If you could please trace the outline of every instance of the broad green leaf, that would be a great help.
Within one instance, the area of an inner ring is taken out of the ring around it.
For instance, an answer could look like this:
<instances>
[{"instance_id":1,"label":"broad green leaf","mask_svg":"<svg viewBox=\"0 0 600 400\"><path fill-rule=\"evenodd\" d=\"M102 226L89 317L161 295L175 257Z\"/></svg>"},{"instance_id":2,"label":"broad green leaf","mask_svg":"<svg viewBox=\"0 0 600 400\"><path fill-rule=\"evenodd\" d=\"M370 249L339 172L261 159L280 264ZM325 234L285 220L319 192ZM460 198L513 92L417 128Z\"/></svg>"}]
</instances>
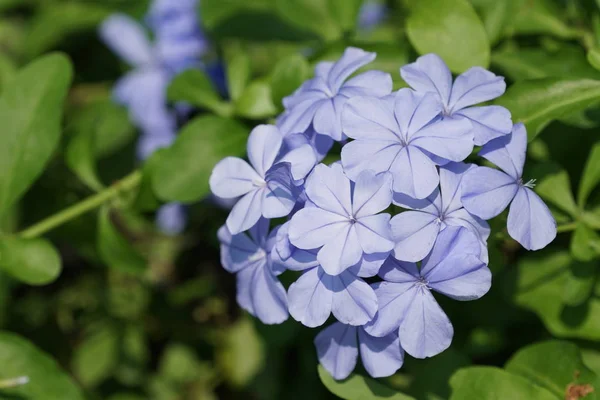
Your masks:
<instances>
[{"instance_id":1,"label":"broad green leaf","mask_svg":"<svg viewBox=\"0 0 600 400\"><path fill-rule=\"evenodd\" d=\"M534 190L543 198L573 216L578 215L578 209L572 194L570 181L568 173L556 166L550 166L551 171L548 171L546 175L539 181Z\"/></svg>"},{"instance_id":2,"label":"broad green leaf","mask_svg":"<svg viewBox=\"0 0 600 400\"><path fill-rule=\"evenodd\" d=\"M526 35L549 34L560 38L569 39L575 38L579 36L579 32L575 29L566 24L564 16L565 12L557 3L551 0L538 0L534 1L526 0L508 0L514 3L509 20L509 25L506 30L508 35Z\"/></svg>"},{"instance_id":3,"label":"broad green leaf","mask_svg":"<svg viewBox=\"0 0 600 400\"><path fill-rule=\"evenodd\" d=\"M594 289L594 286L596 282L597 266L595 262L573 262L570 266L570 270L567 276L563 296L563 300L566 305L573 306L578 306L586 302L590 297Z\"/></svg>"},{"instance_id":4,"label":"broad green leaf","mask_svg":"<svg viewBox=\"0 0 600 400\"><path fill-rule=\"evenodd\" d=\"M329 391L341 398L347 400L400 400L414 400L414 398L395 391L373 379L356 374L352 374L343 381L336 381L320 364L318 367L318 373L322 383L326 386Z\"/></svg>"},{"instance_id":5,"label":"broad green leaf","mask_svg":"<svg viewBox=\"0 0 600 400\"><path fill-rule=\"evenodd\" d=\"M236 102L241 96L247 86L251 76L251 66L249 57L243 52L236 52L228 59L226 71L229 95L232 101Z\"/></svg>"},{"instance_id":6,"label":"broad green leaf","mask_svg":"<svg viewBox=\"0 0 600 400\"><path fill-rule=\"evenodd\" d=\"M460 370L451 377L450 384L452 388L452 395L449 400L495 400L500 399L557 400L557 398L549 391L537 385L525 378L505 371L495 367L469 367Z\"/></svg>"},{"instance_id":7,"label":"broad green leaf","mask_svg":"<svg viewBox=\"0 0 600 400\"><path fill-rule=\"evenodd\" d=\"M95 131L93 125L86 131L81 132L72 138L67 147L66 152L66 163L69 167L79 178L83 182L90 188L95 191L101 191L104 187L97 175L95 159Z\"/></svg>"},{"instance_id":8,"label":"broad green leaf","mask_svg":"<svg viewBox=\"0 0 600 400\"><path fill-rule=\"evenodd\" d=\"M15 62L10 58L6 55L0 54L0 93L8 82L13 79L17 72L17 68Z\"/></svg>"},{"instance_id":9,"label":"broad green leaf","mask_svg":"<svg viewBox=\"0 0 600 400\"><path fill-rule=\"evenodd\" d=\"M578 192L578 203L581 208L584 207L590 194L600 181L600 142L594 145L591 150L587 159L586 164L581 179Z\"/></svg>"},{"instance_id":10,"label":"broad green leaf","mask_svg":"<svg viewBox=\"0 0 600 400\"><path fill-rule=\"evenodd\" d=\"M596 232L583 223L579 223L572 237L571 246L570 245L571 252L574 258L581 261L590 261L600 256L600 238Z\"/></svg>"},{"instance_id":11,"label":"broad green leaf","mask_svg":"<svg viewBox=\"0 0 600 400\"><path fill-rule=\"evenodd\" d=\"M600 102L600 81L584 79L578 80L565 80L553 78L531 80L518 82L509 87L506 93L495 103L508 108L512 114L513 122L524 122L527 128L529 140L533 140L551 121L585 109L594 104Z\"/></svg>"},{"instance_id":12,"label":"broad green leaf","mask_svg":"<svg viewBox=\"0 0 600 400\"><path fill-rule=\"evenodd\" d=\"M520 350L509 360L505 366L506 371L528 380L552 393L557 400L563 400L569 386L578 385L585 386L595 384L597 378L596 374L587 368L583 363L580 351L577 346L569 342L553 340L534 344ZM592 392L584 399L593 400L597 398L596 392Z\"/></svg>"},{"instance_id":13,"label":"broad green leaf","mask_svg":"<svg viewBox=\"0 0 600 400\"><path fill-rule=\"evenodd\" d=\"M15 278L25 283L32 285L44 285L53 282L60 275L62 268L61 258L58 252L49 241L41 238L26 239L17 237L5 237L0 240L0 269Z\"/></svg>"},{"instance_id":14,"label":"broad green leaf","mask_svg":"<svg viewBox=\"0 0 600 400\"><path fill-rule=\"evenodd\" d=\"M264 345L261 338L257 333L250 318L243 318L227 328L223 333L219 335L220 340L217 347L216 361L226 380L234 386L241 387L245 385L262 369L265 360Z\"/></svg>"},{"instance_id":15,"label":"broad green leaf","mask_svg":"<svg viewBox=\"0 0 600 400\"><path fill-rule=\"evenodd\" d=\"M569 253L565 251L557 252L548 249L522 259L518 264L515 299L516 304L534 312L540 317L550 332L556 337L568 337L595 340L600 340L600 301L594 297L590 298L586 303L576 307L570 307L564 304L565 289L571 274L571 266L574 262Z\"/></svg>"},{"instance_id":16,"label":"broad green leaf","mask_svg":"<svg viewBox=\"0 0 600 400\"><path fill-rule=\"evenodd\" d=\"M185 203L196 201L207 195L209 191L208 180L215 164L227 156L243 156L248 135L248 129L236 121L214 116L203 116L193 120L183 128L173 145L165 150L161 159L152 171L152 182L154 190L158 197L166 201L177 201Z\"/></svg>"},{"instance_id":17,"label":"broad green leaf","mask_svg":"<svg viewBox=\"0 0 600 400\"><path fill-rule=\"evenodd\" d=\"M600 48L593 48L588 51L587 56L587 60L591 66L597 70L600 70Z\"/></svg>"},{"instance_id":18,"label":"broad green leaf","mask_svg":"<svg viewBox=\"0 0 600 400\"><path fill-rule=\"evenodd\" d=\"M473 66L488 67L490 60L490 49L486 33L482 23L471 5L465 0L430 0L413 2L410 7L410 13L407 20L406 26L408 38L419 53L419 54L436 53L446 62L451 70L456 73L461 73Z\"/></svg>"},{"instance_id":19,"label":"broad green leaf","mask_svg":"<svg viewBox=\"0 0 600 400\"><path fill-rule=\"evenodd\" d=\"M161 204L160 200L158 200L156 195L152 186L152 177L155 169L160 163L163 155L166 149L162 148L154 152L146 161L142 167L142 179L135 199L133 204L133 208L142 212L153 211L159 208Z\"/></svg>"},{"instance_id":20,"label":"broad green leaf","mask_svg":"<svg viewBox=\"0 0 600 400\"><path fill-rule=\"evenodd\" d=\"M231 107L227 102L223 101L213 86L210 80L203 71L196 69L188 69L173 79L169 87L167 95L169 100L175 102L182 101L212 111L218 115L227 116L231 114Z\"/></svg>"},{"instance_id":21,"label":"broad green leaf","mask_svg":"<svg viewBox=\"0 0 600 400\"><path fill-rule=\"evenodd\" d=\"M1 393L3 399L38 400L84 400L85 398L82 392L75 383L59 366L50 356L36 348L33 344L17 335L3 331L0 335L0 362L3 366L0 370L0 380L24 377L28 378L28 383L11 389L3 389Z\"/></svg>"},{"instance_id":22,"label":"broad green leaf","mask_svg":"<svg viewBox=\"0 0 600 400\"><path fill-rule=\"evenodd\" d=\"M12 206L24 193L43 171L60 140L62 115L64 102L71 80L72 73L70 61L63 55L52 54L35 61L19 72L16 77L7 84L0 98L0 118L3 122L2 133L0 137L0 214Z\"/></svg>"},{"instance_id":23,"label":"broad green leaf","mask_svg":"<svg viewBox=\"0 0 600 400\"><path fill-rule=\"evenodd\" d=\"M246 88L235 104L235 110L237 115L247 118L254 119L263 119L275 116L277 112L277 109L272 100L271 87L267 82L255 81L248 86Z\"/></svg>"},{"instance_id":24,"label":"broad green leaf","mask_svg":"<svg viewBox=\"0 0 600 400\"><path fill-rule=\"evenodd\" d=\"M509 23L514 5L512 0L499 1L493 0L472 0L471 2L480 15L484 27L490 42L492 45L498 42L503 36L507 26Z\"/></svg>"},{"instance_id":25,"label":"broad green leaf","mask_svg":"<svg viewBox=\"0 0 600 400\"><path fill-rule=\"evenodd\" d=\"M98 218L97 245L100 256L107 265L109 267L123 272L135 274L142 274L146 271L147 264L145 260L132 246L129 242L117 228L112 221L111 211L108 206L103 206L98 213Z\"/></svg>"},{"instance_id":26,"label":"broad green leaf","mask_svg":"<svg viewBox=\"0 0 600 400\"><path fill-rule=\"evenodd\" d=\"M278 107L282 107L282 99L287 96L292 94L307 78L309 74L309 66L307 60L301 55L297 54L293 54L282 59L276 64L270 78L271 94L273 104Z\"/></svg>"},{"instance_id":27,"label":"broad green leaf","mask_svg":"<svg viewBox=\"0 0 600 400\"><path fill-rule=\"evenodd\" d=\"M170 344L165 350L162 355L159 368L161 374L164 378L176 383L186 384L192 382L196 378L200 371L201 367L197 356L192 348L181 344Z\"/></svg>"},{"instance_id":28,"label":"broad green leaf","mask_svg":"<svg viewBox=\"0 0 600 400\"><path fill-rule=\"evenodd\" d=\"M74 352L72 362L72 366L74 373L78 380L85 387L95 387L114 374L114 370L117 366L119 361L119 333L115 326L108 323L103 323L102 325L94 326L95 330L90 332L77 347Z\"/></svg>"}]
</instances>

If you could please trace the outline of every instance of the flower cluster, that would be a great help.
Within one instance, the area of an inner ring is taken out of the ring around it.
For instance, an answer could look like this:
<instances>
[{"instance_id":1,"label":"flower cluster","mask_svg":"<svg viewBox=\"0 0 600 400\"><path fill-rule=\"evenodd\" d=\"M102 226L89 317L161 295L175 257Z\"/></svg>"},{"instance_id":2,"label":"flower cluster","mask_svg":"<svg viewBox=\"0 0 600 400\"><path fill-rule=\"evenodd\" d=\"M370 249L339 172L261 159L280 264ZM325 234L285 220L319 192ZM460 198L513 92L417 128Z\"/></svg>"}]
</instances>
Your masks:
<instances>
[{"instance_id":1,"label":"flower cluster","mask_svg":"<svg viewBox=\"0 0 600 400\"><path fill-rule=\"evenodd\" d=\"M200 57L206 52L207 43L199 26L196 12L198 0L154 0L146 19L155 37L154 46L149 41L144 27L132 18L122 14L115 14L106 19L100 29L100 35L104 42L124 61L134 69L118 81L114 89L114 100L128 108L131 120L140 128L142 134L138 143L138 157L144 160L158 149L169 146L175 139L177 130L177 119L188 111L186 106L179 106L174 110L168 106L166 95L168 85L174 76L187 68L201 68ZM180 204L168 204L158 211L158 225L167 233L179 233L185 226L185 212Z\"/></svg>"},{"instance_id":2,"label":"flower cluster","mask_svg":"<svg viewBox=\"0 0 600 400\"><path fill-rule=\"evenodd\" d=\"M509 111L496 105L476 106L504 94L504 79L476 66L454 79L441 58L431 53L400 69L401 76L411 86L393 93L391 76L376 70L350 76L375 58L375 54L349 47L337 62L323 62L316 66L315 75L284 101L286 109L275 126L263 125L254 129L249 136L247 150L249 162L229 156L216 165L210 179L211 190L219 197L239 199L219 232L222 265L237 276L237 299L240 306L267 324L282 323L290 315L307 327L322 326L332 316L337 320L319 333L315 340L319 361L337 380L347 377L356 365L359 353L366 370L374 377L390 376L402 366L405 351L416 358L432 357L448 348L453 336L452 324L433 296L432 291L459 301L479 299L491 287L487 242L491 230L486 221L500 214L512 201L508 215L508 233L530 251L542 248L554 239L557 226L547 207L522 178L527 139L524 125L512 123ZM478 153L502 170L465 163L476 145L482 146ZM335 141L342 143L341 160L328 165L320 163ZM302 271L286 291L277 277L285 271ZM270 219L284 217L284 223L271 229Z\"/></svg>"}]
</instances>

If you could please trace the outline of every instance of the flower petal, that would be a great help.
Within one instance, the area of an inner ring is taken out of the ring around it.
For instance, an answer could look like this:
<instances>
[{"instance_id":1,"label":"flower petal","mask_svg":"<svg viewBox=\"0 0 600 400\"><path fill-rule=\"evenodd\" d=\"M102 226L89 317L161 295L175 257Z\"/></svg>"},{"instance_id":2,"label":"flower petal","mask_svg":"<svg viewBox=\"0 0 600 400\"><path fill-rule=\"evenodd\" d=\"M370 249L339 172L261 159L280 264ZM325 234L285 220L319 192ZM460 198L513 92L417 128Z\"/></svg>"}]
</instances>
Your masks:
<instances>
[{"instance_id":1,"label":"flower petal","mask_svg":"<svg viewBox=\"0 0 600 400\"><path fill-rule=\"evenodd\" d=\"M390 74L381 71L371 70L358 75L345 82L340 89L339 93L349 98L357 96L368 96L381 97L391 94L393 87L393 81Z\"/></svg>"},{"instance_id":2,"label":"flower petal","mask_svg":"<svg viewBox=\"0 0 600 400\"><path fill-rule=\"evenodd\" d=\"M359 262L352 267L351 266L351 270L358 276L363 278L372 277L378 274L381 267L389 255L389 252L384 252L382 253L374 253L370 254L364 253L363 254Z\"/></svg>"},{"instance_id":3,"label":"flower petal","mask_svg":"<svg viewBox=\"0 0 600 400\"><path fill-rule=\"evenodd\" d=\"M235 205L232 209L226 221L227 226L233 235L249 229L257 223L261 216L262 205L264 194L264 189L255 189L242 197Z\"/></svg>"},{"instance_id":4,"label":"flower petal","mask_svg":"<svg viewBox=\"0 0 600 400\"><path fill-rule=\"evenodd\" d=\"M439 183L439 178L437 170L434 163L420 150L416 147L410 146L406 146L400 151L391 167L390 171L393 176L393 190L417 199L422 199L432 194Z\"/></svg>"},{"instance_id":5,"label":"flower petal","mask_svg":"<svg viewBox=\"0 0 600 400\"><path fill-rule=\"evenodd\" d=\"M139 67L151 64L153 60L152 48L144 28L136 21L130 17L124 14L113 14L104 20L100 28L99 34L104 43L123 60L132 66Z\"/></svg>"},{"instance_id":6,"label":"flower petal","mask_svg":"<svg viewBox=\"0 0 600 400\"><path fill-rule=\"evenodd\" d=\"M307 207L298 211L292 218L290 223L289 234L290 240L293 245L303 249L313 249L318 248L335 239L348 227L348 219L338 215L315 207Z\"/></svg>"},{"instance_id":7,"label":"flower petal","mask_svg":"<svg viewBox=\"0 0 600 400\"><path fill-rule=\"evenodd\" d=\"M359 239L355 228L348 223L345 228L340 231L333 237L319 250L317 258L324 270L329 274L334 276L339 274L348 268L359 262L363 253Z\"/></svg>"},{"instance_id":8,"label":"flower petal","mask_svg":"<svg viewBox=\"0 0 600 400\"><path fill-rule=\"evenodd\" d=\"M398 125L393 112L393 103L376 97L354 97L347 102L342 114L342 120L344 133L349 137L355 139L361 139L371 141L387 141L396 142L400 141L400 133Z\"/></svg>"},{"instance_id":9,"label":"flower petal","mask_svg":"<svg viewBox=\"0 0 600 400\"><path fill-rule=\"evenodd\" d=\"M352 209L350 180L344 174L341 168L330 168L323 164L318 164L307 179L305 187L306 194L310 200L318 207L331 212L347 217L351 215Z\"/></svg>"},{"instance_id":10,"label":"flower petal","mask_svg":"<svg viewBox=\"0 0 600 400\"><path fill-rule=\"evenodd\" d=\"M470 254L479 257L480 253L480 245L477 236L465 228L461 227L449 226L442 230L439 234L431 252L424 260L421 267L421 275L427 278L433 269L446 258L452 254Z\"/></svg>"},{"instance_id":11,"label":"flower petal","mask_svg":"<svg viewBox=\"0 0 600 400\"><path fill-rule=\"evenodd\" d=\"M383 337L375 337L368 334L364 330L359 328L358 333L359 349L362 362L369 375L375 378L387 377L392 375L402 367L404 359L404 352L400 345L399 337L396 332Z\"/></svg>"},{"instance_id":12,"label":"flower petal","mask_svg":"<svg viewBox=\"0 0 600 400\"><path fill-rule=\"evenodd\" d=\"M254 315L258 318L265 324L279 324L288 319L288 306L286 292L284 287L266 265L255 268L252 280L251 293Z\"/></svg>"},{"instance_id":13,"label":"flower petal","mask_svg":"<svg viewBox=\"0 0 600 400\"><path fill-rule=\"evenodd\" d=\"M266 218L277 218L289 215L298 199L300 190L294 186L289 164L286 163L277 164L269 169L265 178L267 183L264 192L264 196L262 204L262 215Z\"/></svg>"},{"instance_id":14,"label":"flower petal","mask_svg":"<svg viewBox=\"0 0 600 400\"><path fill-rule=\"evenodd\" d=\"M469 170L476 167L472 164L458 163L449 163L439 169L440 179L440 185L441 197L443 206L442 211L444 215L446 215L461 208L462 208L461 197L461 184L464 174Z\"/></svg>"},{"instance_id":15,"label":"flower petal","mask_svg":"<svg viewBox=\"0 0 600 400\"><path fill-rule=\"evenodd\" d=\"M390 173L382 173L377 175L371 170L366 170L359 174L358 178L356 179L353 194L353 214L355 218L360 218L372 215L382 211L390 206L392 199L392 177Z\"/></svg>"},{"instance_id":16,"label":"flower petal","mask_svg":"<svg viewBox=\"0 0 600 400\"><path fill-rule=\"evenodd\" d=\"M322 268L317 267L307 271L295 282L289 287L288 296L289 311L294 319L309 327L314 327L322 325L327 319L331 312L333 299L332 284L332 278L325 273Z\"/></svg>"},{"instance_id":17,"label":"flower petal","mask_svg":"<svg viewBox=\"0 0 600 400\"><path fill-rule=\"evenodd\" d=\"M390 226L390 214L378 214L361 218L354 224L363 252L368 254L390 252L394 247L394 243Z\"/></svg>"},{"instance_id":18,"label":"flower petal","mask_svg":"<svg viewBox=\"0 0 600 400\"><path fill-rule=\"evenodd\" d=\"M225 270L234 273L239 271L257 262L256 256L261 250L259 246L244 233L232 235L225 225L218 230L217 236L220 242L220 249L221 263Z\"/></svg>"},{"instance_id":19,"label":"flower petal","mask_svg":"<svg viewBox=\"0 0 600 400\"><path fill-rule=\"evenodd\" d=\"M556 223L550 211L541 198L533 191L522 186L517 193L510 208L507 225L509 235L516 240L525 248L529 250L538 250L544 247L555 239L557 232Z\"/></svg>"},{"instance_id":20,"label":"flower petal","mask_svg":"<svg viewBox=\"0 0 600 400\"><path fill-rule=\"evenodd\" d=\"M417 292L415 282L393 283L395 282L379 282L372 285L378 299L379 309L374 319L364 326L365 331L371 335L379 337L385 336L395 331L399 327Z\"/></svg>"},{"instance_id":21,"label":"flower petal","mask_svg":"<svg viewBox=\"0 0 600 400\"><path fill-rule=\"evenodd\" d=\"M399 260L411 262L415 262L423 260L430 252L434 244L440 230L439 216L423 212L417 211L405 211L393 217L390 223L395 244L394 251L394 257Z\"/></svg>"},{"instance_id":22,"label":"flower petal","mask_svg":"<svg viewBox=\"0 0 600 400\"><path fill-rule=\"evenodd\" d=\"M342 380L348 377L355 367L357 362L358 355L357 332L357 328L352 326L336 322L321 331L316 337L314 341L317 351L319 362L336 380Z\"/></svg>"},{"instance_id":23,"label":"flower petal","mask_svg":"<svg viewBox=\"0 0 600 400\"><path fill-rule=\"evenodd\" d=\"M463 178L461 185L461 201L465 209L469 212L485 220L488 220L500 214L508 205L515 196L519 186L513 178L503 172L487 167L476 167L467 172Z\"/></svg>"},{"instance_id":24,"label":"flower petal","mask_svg":"<svg viewBox=\"0 0 600 400\"><path fill-rule=\"evenodd\" d=\"M377 297L371 287L364 281L348 271L345 271L333 278L333 285L332 289L333 293L332 312L339 322L355 326L363 325L372 320L378 310Z\"/></svg>"},{"instance_id":25,"label":"flower petal","mask_svg":"<svg viewBox=\"0 0 600 400\"><path fill-rule=\"evenodd\" d=\"M356 180L360 173L366 170L371 170L379 173L388 171L401 150L402 146L399 142L391 141L379 141L355 140L343 146L341 153L341 159L346 173L351 179Z\"/></svg>"},{"instance_id":26,"label":"flower petal","mask_svg":"<svg viewBox=\"0 0 600 400\"><path fill-rule=\"evenodd\" d=\"M393 198L393 204L406 209L422 211L437 216L442 215L442 206L441 197L439 189L435 189L432 194L423 199L416 199L401 193L394 193Z\"/></svg>"},{"instance_id":27,"label":"flower petal","mask_svg":"<svg viewBox=\"0 0 600 400\"><path fill-rule=\"evenodd\" d=\"M420 280L420 274L416 263L413 263L401 261L393 257L389 257L382 266L379 275L383 280L398 283L413 283Z\"/></svg>"},{"instance_id":28,"label":"flower petal","mask_svg":"<svg viewBox=\"0 0 600 400\"><path fill-rule=\"evenodd\" d=\"M492 140L510 133L512 129L511 113L504 107L492 105L492 106L471 107L453 113L453 117L463 117L470 120L474 137L474 141L475 145L481 146Z\"/></svg>"},{"instance_id":29,"label":"flower petal","mask_svg":"<svg viewBox=\"0 0 600 400\"><path fill-rule=\"evenodd\" d=\"M474 300L480 298L488 292L491 286L492 275L486 264L477 257L471 254L464 254L460 252L447 256L444 260L428 271L427 280L429 287L434 290L456 300Z\"/></svg>"},{"instance_id":30,"label":"flower petal","mask_svg":"<svg viewBox=\"0 0 600 400\"><path fill-rule=\"evenodd\" d=\"M473 138L472 127L469 121L465 119L449 119L447 118L431 124L425 127L412 135L410 143L411 146L416 146L430 153L447 160L452 161L462 161L471 154L473 147Z\"/></svg>"},{"instance_id":31,"label":"flower petal","mask_svg":"<svg viewBox=\"0 0 600 400\"><path fill-rule=\"evenodd\" d=\"M285 134L302 133L306 131L312 124L315 114L322 104L326 101L327 97L324 93L312 91L308 93L301 93L302 98L298 98L298 103L293 105L279 124L280 131ZM284 104L288 104L292 101L290 100L286 103L284 98ZM290 107L292 105L286 105L286 107Z\"/></svg>"},{"instance_id":32,"label":"flower petal","mask_svg":"<svg viewBox=\"0 0 600 400\"><path fill-rule=\"evenodd\" d=\"M479 238L481 251L480 258L484 262L488 263L489 260L487 244L486 242L491 232L489 224L485 221L471 214L463 208L462 208L447 215L443 222L449 226L460 226L464 227L474 234Z\"/></svg>"},{"instance_id":33,"label":"flower petal","mask_svg":"<svg viewBox=\"0 0 600 400\"><path fill-rule=\"evenodd\" d=\"M376 58L376 53L368 52L358 48L352 47L347 47L342 56L332 67L329 72L327 82L330 89L335 93L340 89L345 80L357 70L372 61Z\"/></svg>"},{"instance_id":34,"label":"flower petal","mask_svg":"<svg viewBox=\"0 0 600 400\"><path fill-rule=\"evenodd\" d=\"M441 102L447 105L449 101L452 88L452 76L450 71L442 59L435 54L428 54L418 58L414 63L406 65L400 69L401 76L412 88L420 92L431 92L439 94Z\"/></svg>"},{"instance_id":35,"label":"flower petal","mask_svg":"<svg viewBox=\"0 0 600 400\"><path fill-rule=\"evenodd\" d=\"M307 143L288 151L282 158L278 160L278 163L289 163L292 176L293 176L294 180L300 180L305 178L317 163L316 151L311 144ZM316 136L322 136L321 134Z\"/></svg>"},{"instance_id":36,"label":"flower petal","mask_svg":"<svg viewBox=\"0 0 600 400\"><path fill-rule=\"evenodd\" d=\"M209 179L209 183L212 193L223 198L235 198L243 195L255 189L254 183L263 180L247 162L239 158L233 157L227 157L216 164Z\"/></svg>"},{"instance_id":37,"label":"flower petal","mask_svg":"<svg viewBox=\"0 0 600 400\"><path fill-rule=\"evenodd\" d=\"M500 96L505 92L506 84L503 77L497 75L481 67L473 67L460 75L456 78L453 85L449 103L449 108L454 111L460 110L467 107L494 99Z\"/></svg>"},{"instance_id":38,"label":"flower petal","mask_svg":"<svg viewBox=\"0 0 600 400\"><path fill-rule=\"evenodd\" d=\"M313 122L313 129L320 134L329 136L335 140L338 141L342 140L342 111L347 101L347 98L343 96L335 96L334 98L328 99L322 102L315 114Z\"/></svg>"},{"instance_id":39,"label":"flower petal","mask_svg":"<svg viewBox=\"0 0 600 400\"><path fill-rule=\"evenodd\" d=\"M433 121L442 111L442 105L434 94L430 93L419 93L407 88L403 88L398 91L395 97L394 110L394 115L403 138L407 142L411 140L412 136L425 126Z\"/></svg>"},{"instance_id":40,"label":"flower petal","mask_svg":"<svg viewBox=\"0 0 600 400\"><path fill-rule=\"evenodd\" d=\"M514 125L513 129L511 134L500 137L489 142L480 150L479 155L490 161L502 169L506 173L516 180L520 179L522 175L526 155L527 141L527 134L524 125L520 123Z\"/></svg>"},{"instance_id":41,"label":"flower petal","mask_svg":"<svg viewBox=\"0 0 600 400\"><path fill-rule=\"evenodd\" d=\"M247 152L250 162L260 176L264 177L273 164L281 148L283 140L282 135L277 127L272 125L259 125L253 129L249 136L247 144Z\"/></svg>"}]
</instances>

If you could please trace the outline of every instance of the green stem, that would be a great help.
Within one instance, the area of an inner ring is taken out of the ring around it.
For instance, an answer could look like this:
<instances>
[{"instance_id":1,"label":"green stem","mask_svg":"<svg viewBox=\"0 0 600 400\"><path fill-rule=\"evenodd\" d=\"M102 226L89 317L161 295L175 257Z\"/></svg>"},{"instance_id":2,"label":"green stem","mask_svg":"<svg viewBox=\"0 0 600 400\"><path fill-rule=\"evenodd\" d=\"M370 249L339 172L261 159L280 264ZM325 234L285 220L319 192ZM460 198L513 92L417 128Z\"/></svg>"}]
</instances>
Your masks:
<instances>
[{"instance_id":1,"label":"green stem","mask_svg":"<svg viewBox=\"0 0 600 400\"><path fill-rule=\"evenodd\" d=\"M131 190L139 185L143 174L138 170L127 176L106 189L49 217L22 231L19 236L23 238L33 238L38 237L51 230L79 216L97 208L109 201L117 197L124 191Z\"/></svg>"},{"instance_id":2,"label":"green stem","mask_svg":"<svg viewBox=\"0 0 600 400\"><path fill-rule=\"evenodd\" d=\"M578 222L571 222L573 223L569 223L557 226L557 232L559 233L563 232L567 232L575 230L578 224L576 223Z\"/></svg>"}]
</instances>

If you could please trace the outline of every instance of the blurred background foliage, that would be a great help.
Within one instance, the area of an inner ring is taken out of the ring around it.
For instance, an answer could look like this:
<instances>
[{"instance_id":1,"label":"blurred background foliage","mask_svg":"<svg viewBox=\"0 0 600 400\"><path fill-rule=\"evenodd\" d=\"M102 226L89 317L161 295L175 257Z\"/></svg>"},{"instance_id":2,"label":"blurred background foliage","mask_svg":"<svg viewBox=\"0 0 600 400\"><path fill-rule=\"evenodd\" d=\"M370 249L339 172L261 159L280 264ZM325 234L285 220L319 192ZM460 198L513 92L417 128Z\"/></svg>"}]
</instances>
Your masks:
<instances>
[{"instance_id":1,"label":"blurred background foliage","mask_svg":"<svg viewBox=\"0 0 600 400\"><path fill-rule=\"evenodd\" d=\"M147 0L0 0L0 92L9 91L21 68L47 52L62 51L73 62L73 83L66 100L63 134L39 179L20 196L2 205L2 232L13 233L109 188L111 195L97 210L63 224L45 235L59 251L61 262L46 240L0 242L2 255L0 293L0 379L12 378L26 370L35 384L0 391L0 399L210 400L219 399L376 399L556 399L600 398L600 268L600 107L600 3L593 0L380 0L386 11L378 25L361 24L363 0L202 0L198 11L213 48L208 60L223 60L229 94L219 93L202 71L187 71L173 80L168 93L170 101L187 101L199 110L185 122L173 147L157 152L134 175L136 130L129 121L127 111L111 102L112 83L127 69L98 39L97 27L108 15L120 11L141 19L148 7ZM498 102L511 110L515 121L525 121L531 138L526 176L538 179L537 192L549 202L562 232L548 248L533 255L521 249L505 234L505 215L496 219L490 246L490 267L494 274L492 290L479 302L459 303L438 299L455 326L453 346L435 359L407 359L399 373L376 384L357 376L337 384L318 367L312 340L316 332L290 320L279 326L265 326L239 310L235 300L235 279L221 268L216 233L228 213L208 198L208 177L215 162L227 155L244 155L246 135L256 124L271 120L282 111L281 99L295 90L310 75L315 62L337 58L349 44L379 53L377 60L367 67L392 73L396 89L404 86L397 69L422 53L437 52L456 74L478 64L505 76L510 89ZM174 237L159 234L152 221L156 207L167 200L189 203L190 223L184 234ZM37 237L36 231L26 230L22 237ZM43 262L43 271L35 271L34 262Z\"/></svg>"}]
</instances>

